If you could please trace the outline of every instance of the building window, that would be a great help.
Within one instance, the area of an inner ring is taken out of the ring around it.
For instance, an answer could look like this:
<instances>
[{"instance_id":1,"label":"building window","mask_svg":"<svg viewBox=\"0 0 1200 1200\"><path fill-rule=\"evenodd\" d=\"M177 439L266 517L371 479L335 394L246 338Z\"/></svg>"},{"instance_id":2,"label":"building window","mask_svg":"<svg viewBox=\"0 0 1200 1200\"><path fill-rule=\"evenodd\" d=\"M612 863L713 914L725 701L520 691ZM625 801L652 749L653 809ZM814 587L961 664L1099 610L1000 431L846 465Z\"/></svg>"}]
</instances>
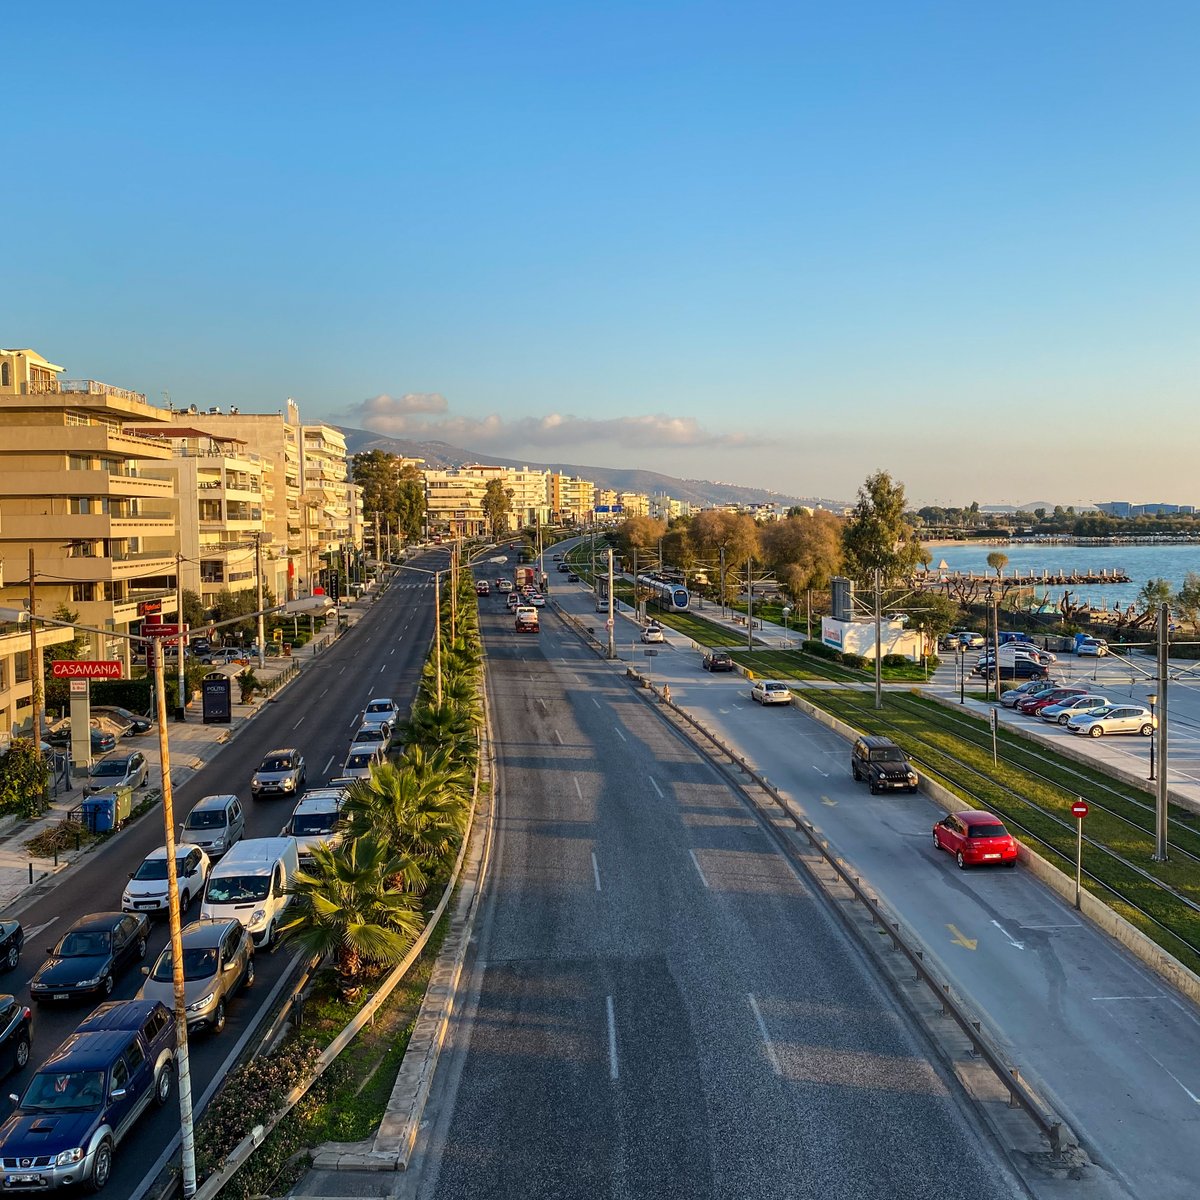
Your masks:
<instances>
[{"instance_id":1,"label":"building window","mask_svg":"<svg viewBox=\"0 0 1200 1200\"><path fill-rule=\"evenodd\" d=\"M71 497L69 504L69 512L74 515L87 515L91 513L92 509L92 502L90 498L86 497Z\"/></svg>"},{"instance_id":2,"label":"building window","mask_svg":"<svg viewBox=\"0 0 1200 1200\"><path fill-rule=\"evenodd\" d=\"M13 657L14 669L14 682L18 684L28 682L30 678L30 658L29 651L18 651Z\"/></svg>"},{"instance_id":3,"label":"building window","mask_svg":"<svg viewBox=\"0 0 1200 1200\"><path fill-rule=\"evenodd\" d=\"M7 387L11 386L11 375L10 364L7 360L0 364L0 386Z\"/></svg>"},{"instance_id":4,"label":"building window","mask_svg":"<svg viewBox=\"0 0 1200 1200\"><path fill-rule=\"evenodd\" d=\"M74 583L71 588L71 599L75 602L90 602L93 597L93 585L90 583Z\"/></svg>"},{"instance_id":5,"label":"building window","mask_svg":"<svg viewBox=\"0 0 1200 1200\"><path fill-rule=\"evenodd\" d=\"M93 469L93 463L90 456L72 454L68 456L68 470L89 470Z\"/></svg>"}]
</instances>

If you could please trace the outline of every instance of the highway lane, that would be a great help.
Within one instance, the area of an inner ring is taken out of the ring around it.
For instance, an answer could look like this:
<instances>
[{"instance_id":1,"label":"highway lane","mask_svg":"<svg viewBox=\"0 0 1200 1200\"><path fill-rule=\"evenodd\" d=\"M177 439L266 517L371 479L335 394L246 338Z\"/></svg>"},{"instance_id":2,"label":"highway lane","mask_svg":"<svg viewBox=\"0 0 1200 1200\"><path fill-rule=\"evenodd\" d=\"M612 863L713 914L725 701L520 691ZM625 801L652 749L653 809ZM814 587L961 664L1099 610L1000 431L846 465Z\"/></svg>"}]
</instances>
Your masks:
<instances>
[{"instance_id":1,"label":"highway lane","mask_svg":"<svg viewBox=\"0 0 1200 1200\"><path fill-rule=\"evenodd\" d=\"M306 757L309 787L316 787L339 773L358 715L371 695L392 696L406 712L415 692L432 637L433 621L432 578L403 571L350 632L334 643L260 711L247 728L211 762L173 792L177 823L203 794L237 793L247 814L246 838L277 835L294 805L288 800L254 801L248 783L264 753L278 746L296 745ZM0 987L27 998L29 979L44 959L45 951L72 922L84 913L118 908L125 879L147 853L163 842L160 811L144 817L62 877L60 884L19 914L28 938L20 967L0 981ZM256 985L231 1005L226 1031L218 1037L200 1033L190 1042L193 1096L201 1097L292 957L285 950L256 955ZM162 1110L147 1114L117 1153L107 1194L126 1197L136 1192L145 1172L180 1129L176 1099ZM90 1007L87 1003L75 1006L43 1006L35 1012L33 1055L27 1071L8 1080L3 1092L21 1092L29 1075L78 1024ZM113 999L132 997L143 978L135 967L118 980ZM151 964L167 940L166 921L154 922L146 963ZM416 559L421 565L444 566L445 554ZM198 902L184 920L198 916ZM3 1113L12 1107L5 1098Z\"/></svg>"},{"instance_id":2,"label":"highway lane","mask_svg":"<svg viewBox=\"0 0 1200 1200\"><path fill-rule=\"evenodd\" d=\"M467 991L469 1039L459 1027L436 1079L422 1144L401 1191L424 1197L822 1197L1011 1197L1024 1193L983 1134L960 1112L959 1099L862 957L721 777L549 614L538 638L514 633L501 596L482 603L502 796L495 860ZM948 1179L929 1165L954 1162Z\"/></svg>"},{"instance_id":3,"label":"highway lane","mask_svg":"<svg viewBox=\"0 0 1200 1200\"><path fill-rule=\"evenodd\" d=\"M1009 1046L1014 1060L1053 1102L1118 1188L1130 1195L1188 1196L1200 1174L1200 1148L1194 1136L1200 1092L1200 1012L1023 871L958 871L949 856L933 851L930 830L943 811L921 795L872 796L849 777L849 743L793 708L763 708L749 700L749 683L740 676L706 674L686 639L676 638L674 646L655 658L655 678L669 682L674 700L692 711L798 803L817 827L923 940L939 966ZM588 615L589 595L560 593L558 599L582 616Z\"/></svg>"}]
</instances>

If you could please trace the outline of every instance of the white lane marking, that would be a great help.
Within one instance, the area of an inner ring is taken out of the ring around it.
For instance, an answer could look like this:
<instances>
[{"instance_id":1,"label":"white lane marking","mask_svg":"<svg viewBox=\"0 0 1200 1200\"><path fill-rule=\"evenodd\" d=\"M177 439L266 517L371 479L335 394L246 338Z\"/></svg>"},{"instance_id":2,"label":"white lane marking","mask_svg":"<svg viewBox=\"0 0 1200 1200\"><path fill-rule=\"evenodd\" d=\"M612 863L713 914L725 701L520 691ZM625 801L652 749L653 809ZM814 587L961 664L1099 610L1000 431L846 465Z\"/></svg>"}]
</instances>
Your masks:
<instances>
[{"instance_id":1,"label":"white lane marking","mask_svg":"<svg viewBox=\"0 0 1200 1200\"><path fill-rule=\"evenodd\" d=\"M591 697L591 701L598 709L601 707L599 703L595 698L596 697Z\"/></svg>"},{"instance_id":2,"label":"white lane marking","mask_svg":"<svg viewBox=\"0 0 1200 1200\"><path fill-rule=\"evenodd\" d=\"M649 776L649 781L660 798L664 798L664 793L652 776Z\"/></svg>"},{"instance_id":3,"label":"white lane marking","mask_svg":"<svg viewBox=\"0 0 1200 1200\"><path fill-rule=\"evenodd\" d=\"M347 669L344 665L339 671L338 674L341 675Z\"/></svg>"},{"instance_id":4,"label":"white lane marking","mask_svg":"<svg viewBox=\"0 0 1200 1200\"><path fill-rule=\"evenodd\" d=\"M352 720L350 724L350 728L355 728L355 726L359 724L360 719L359 716L355 716Z\"/></svg>"},{"instance_id":5,"label":"white lane marking","mask_svg":"<svg viewBox=\"0 0 1200 1200\"><path fill-rule=\"evenodd\" d=\"M748 1000L758 1027L769 1059L774 1073L778 1076L782 1075L781 1067L766 1027L765 1022L754 995L749 992Z\"/></svg>"},{"instance_id":6,"label":"white lane marking","mask_svg":"<svg viewBox=\"0 0 1200 1200\"><path fill-rule=\"evenodd\" d=\"M1150 1056L1160 1067L1185 1093L1194 1103L1200 1104L1200 1097L1189 1089L1174 1073L1152 1054Z\"/></svg>"},{"instance_id":7,"label":"white lane marking","mask_svg":"<svg viewBox=\"0 0 1200 1200\"><path fill-rule=\"evenodd\" d=\"M602 891L600 877L596 855L592 851L591 859L593 870L595 889L598 892Z\"/></svg>"},{"instance_id":8,"label":"white lane marking","mask_svg":"<svg viewBox=\"0 0 1200 1200\"><path fill-rule=\"evenodd\" d=\"M610 994L606 999L606 1009L608 1033L610 1077L614 1081L618 1079L619 1074L617 1052L613 998Z\"/></svg>"},{"instance_id":9,"label":"white lane marking","mask_svg":"<svg viewBox=\"0 0 1200 1200\"><path fill-rule=\"evenodd\" d=\"M578 684L584 683L578 674L574 674L573 677L574 681Z\"/></svg>"},{"instance_id":10,"label":"white lane marking","mask_svg":"<svg viewBox=\"0 0 1200 1200\"><path fill-rule=\"evenodd\" d=\"M821 770L813 763L813 769L827 779L829 777L829 773Z\"/></svg>"},{"instance_id":11,"label":"white lane marking","mask_svg":"<svg viewBox=\"0 0 1200 1200\"><path fill-rule=\"evenodd\" d=\"M537 700L537 702L541 707L544 713L549 711L548 710L545 700L539 697Z\"/></svg>"},{"instance_id":12,"label":"white lane marking","mask_svg":"<svg viewBox=\"0 0 1200 1200\"><path fill-rule=\"evenodd\" d=\"M622 741L627 741L626 737L621 731L619 727L614 726L615 731Z\"/></svg>"},{"instance_id":13,"label":"white lane marking","mask_svg":"<svg viewBox=\"0 0 1200 1200\"><path fill-rule=\"evenodd\" d=\"M394 646L389 652L389 656L394 655L395 651L395 650Z\"/></svg>"},{"instance_id":14,"label":"white lane marking","mask_svg":"<svg viewBox=\"0 0 1200 1200\"><path fill-rule=\"evenodd\" d=\"M1167 999L1167 997L1160 995L1124 995L1122 996L1094 996L1090 998L1095 1002L1126 1001L1154 1001Z\"/></svg>"},{"instance_id":15,"label":"white lane marking","mask_svg":"<svg viewBox=\"0 0 1200 1200\"><path fill-rule=\"evenodd\" d=\"M573 781L578 798L582 801L583 799L582 793L579 782L577 777L573 776Z\"/></svg>"},{"instance_id":16,"label":"white lane marking","mask_svg":"<svg viewBox=\"0 0 1200 1200\"><path fill-rule=\"evenodd\" d=\"M561 734L559 730L555 729L555 735L560 745L564 744Z\"/></svg>"},{"instance_id":17,"label":"white lane marking","mask_svg":"<svg viewBox=\"0 0 1200 1200\"><path fill-rule=\"evenodd\" d=\"M378 673L383 673L386 669L386 665L382 666L381 665L380 672Z\"/></svg>"},{"instance_id":18,"label":"white lane marking","mask_svg":"<svg viewBox=\"0 0 1200 1200\"><path fill-rule=\"evenodd\" d=\"M703 884L707 888L711 887L700 865L694 850L689 850L689 854L693 862L695 868Z\"/></svg>"},{"instance_id":19,"label":"white lane marking","mask_svg":"<svg viewBox=\"0 0 1200 1200\"><path fill-rule=\"evenodd\" d=\"M1044 931L1053 930L1079 928L1083 925L1077 922L1062 924L1036 925L1022 925L1021 930L1027 930Z\"/></svg>"},{"instance_id":20,"label":"white lane marking","mask_svg":"<svg viewBox=\"0 0 1200 1200\"><path fill-rule=\"evenodd\" d=\"M369 635L365 638L365 642L369 642L371 639L371 635Z\"/></svg>"},{"instance_id":21,"label":"white lane marking","mask_svg":"<svg viewBox=\"0 0 1200 1200\"><path fill-rule=\"evenodd\" d=\"M323 774L328 771L330 767L334 761L335 755L331 754L321 773Z\"/></svg>"},{"instance_id":22,"label":"white lane marking","mask_svg":"<svg viewBox=\"0 0 1200 1200\"><path fill-rule=\"evenodd\" d=\"M297 729L302 723L305 718L302 715L293 726L293 730Z\"/></svg>"},{"instance_id":23,"label":"white lane marking","mask_svg":"<svg viewBox=\"0 0 1200 1200\"><path fill-rule=\"evenodd\" d=\"M1014 939L1000 924L997 920L993 919L991 922L1005 937L1013 946L1019 950L1023 950L1024 944Z\"/></svg>"},{"instance_id":24,"label":"white lane marking","mask_svg":"<svg viewBox=\"0 0 1200 1200\"><path fill-rule=\"evenodd\" d=\"M30 928L24 932L24 937L26 941L38 935L59 919L56 916L43 923Z\"/></svg>"}]
</instances>

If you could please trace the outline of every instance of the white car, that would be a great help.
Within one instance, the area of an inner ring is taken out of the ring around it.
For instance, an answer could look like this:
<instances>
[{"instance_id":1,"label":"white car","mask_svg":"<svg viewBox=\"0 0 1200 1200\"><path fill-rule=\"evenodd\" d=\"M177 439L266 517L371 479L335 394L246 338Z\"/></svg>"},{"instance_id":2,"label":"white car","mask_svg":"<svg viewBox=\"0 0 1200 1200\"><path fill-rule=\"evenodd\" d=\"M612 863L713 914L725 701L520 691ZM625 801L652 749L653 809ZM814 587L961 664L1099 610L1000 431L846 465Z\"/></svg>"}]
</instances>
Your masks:
<instances>
[{"instance_id":1,"label":"white car","mask_svg":"<svg viewBox=\"0 0 1200 1200\"><path fill-rule=\"evenodd\" d=\"M399 710L395 703L389 698L373 698L368 703L364 711L361 725L373 725L386 724L390 727L395 725L399 716Z\"/></svg>"},{"instance_id":2,"label":"white car","mask_svg":"<svg viewBox=\"0 0 1200 1200\"><path fill-rule=\"evenodd\" d=\"M527 602L531 606L537 608L544 607L545 603L545 598L539 593L535 592L528 595Z\"/></svg>"},{"instance_id":3,"label":"white car","mask_svg":"<svg viewBox=\"0 0 1200 1200\"><path fill-rule=\"evenodd\" d=\"M791 704L792 694L787 684L779 681L767 680L756 680L752 685L750 694L752 699L764 705L771 704Z\"/></svg>"},{"instance_id":4,"label":"white car","mask_svg":"<svg viewBox=\"0 0 1200 1200\"><path fill-rule=\"evenodd\" d=\"M1076 649L1077 656L1085 656L1103 657L1109 653L1107 642L1103 639L1089 639L1080 642Z\"/></svg>"},{"instance_id":5,"label":"white car","mask_svg":"<svg viewBox=\"0 0 1200 1200\"><path fill-rule=\"evenodd\" d=\"M514 610L521 605L521 599L518 593L510 591L505 602L509 610Z\"/></svg>"},{"instance_id":6,"label":"white car","mask_svg":"<svg viewBox=\"0 0 1200 1200\"><path fill-rule=\"evenodd\" d=\"M1045 721L1066 726L1071 719L1095 712L1112 706L1113 702L1106 696L1095 694L1085 694L1066 698L1061 703L1047 706L1037 714Z\"/></svg>"},{"instance_id":7,"label":"white car","mask_svg":"<svg viewBox=\"0 0 1200 1200\"><path fill-rule=\"evenodd\" d=\"M166 912L168 907L168 864L165 845L151 852L131 876L122 896L122 910L126 912ZM176 846L177 887L181 911L186 911L192 900L202 895L210 866L209 856L199 846L183 843Z\"/></svg>"},{"instance_id":8,"label":"white car","mask_svg":"<svg viewBox=\"0 0 1200 1200\"><path fill-rule=\"evenodd\" d=\"M641 633L641 641L644 643L665 643L665 637L662 629L658 625L653 624L645 626Z\"/></svg>"},{"instance_id":9,"label":"white car","mask_svg":"<svg viewBox=\"0 0 1200 1200\"><path fill-rule=\"evenodd\" d=\"M371 748L377 746L385 753L390 749L392 738L392 726L385 721L378 724L363 724L356 733L352 741L351 749Z\"/></svg>"},{"instance_id":10,"label":"white car","mask_svg":"<svg viewBox=\"0 0 1200 1200\"><path fill-rule=\"evenodd\" d=\"M1107 734L1130 733L1149 737L1157 726L1157 719L1148 708L1136 705L1113 705L1107 708L1074 717L1066 723L1070 732L1097 738Z\"/></svg>"}]
</instances>

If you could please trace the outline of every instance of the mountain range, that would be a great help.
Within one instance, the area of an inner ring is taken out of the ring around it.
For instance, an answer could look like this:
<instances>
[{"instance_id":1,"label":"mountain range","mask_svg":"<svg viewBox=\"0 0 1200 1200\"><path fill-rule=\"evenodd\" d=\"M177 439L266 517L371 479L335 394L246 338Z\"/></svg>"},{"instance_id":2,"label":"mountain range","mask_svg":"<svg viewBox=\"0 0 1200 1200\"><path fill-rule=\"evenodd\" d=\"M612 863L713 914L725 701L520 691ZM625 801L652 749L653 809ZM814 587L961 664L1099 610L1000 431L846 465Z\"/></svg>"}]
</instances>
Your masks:
<instances>
[{"instance_id":1,"label":"mountain range","mask_svg":"<svg viewBox=\"0 0 1200 1200\"><path fill-rule=\"evenodd\" d=\"M719 481L682 479L643 469L596 467L558 462L551 463L509 459L468 450L439 441L417 441L388 437L352 427L339 427L346 438L348 453L352 454L374 450L423 460L431 469L451 469L471 463L555 471L591 480L600 488L651 495L662 493L699 507L732 504L770 504L822 507L839 511L847 505L845 501L785 494L766 489Z\"/></svg>"}]
</instances>

